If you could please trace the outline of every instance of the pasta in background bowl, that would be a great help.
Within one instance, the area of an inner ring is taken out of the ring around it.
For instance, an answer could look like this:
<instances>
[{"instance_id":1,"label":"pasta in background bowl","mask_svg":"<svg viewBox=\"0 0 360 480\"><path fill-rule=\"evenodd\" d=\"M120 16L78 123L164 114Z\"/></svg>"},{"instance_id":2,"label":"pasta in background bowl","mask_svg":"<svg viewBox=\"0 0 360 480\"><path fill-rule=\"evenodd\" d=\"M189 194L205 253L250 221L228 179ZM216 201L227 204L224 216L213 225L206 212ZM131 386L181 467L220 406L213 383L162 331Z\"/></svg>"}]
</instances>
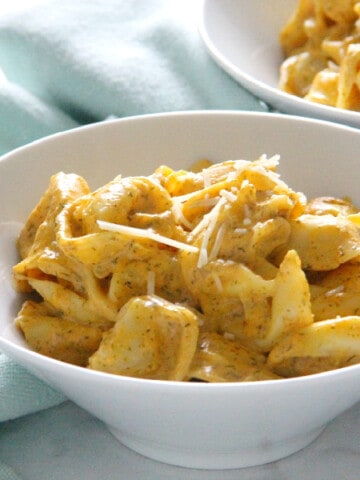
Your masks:
<instances>
[{"instance_id":1,"label":"pasta in background bowl","mask_svg":"<svg viewBox=\"0 0 360 480\"><path fill-rule=\"evenodd\" d=\"M360 59L360 25L359 21L360 13L360 3L355 0L334 0L330 2L326 0L299 0L297 7L289 19L280 31L279 40L286 57L280 68L280 78L279 85L281 89L289 93L313 102L337 108L360 112L360 93L357 75Z\"/></svg>"},{"instance_id":2,"label":"pasta in background bowl","mask_svg":"<svg viewBox=\"0 0 360 480\"><path fill-rule=\"evenodd\" d=\"M280 33L292 16L299 4L299 0L269 0L265 2L261 0L224 0L220 2L213 0L204 0L199 28L205 45L213 59L229 74L236 80L255 95L266 102L272 107L282 112L338 122L356 127L360 127L360 115L359 111L353 111L313 102L284 91L279 87L280 68L285 59L285 55L280 42ZM301 1L305 10L314 2ZM345 0L342 4L347 5L352 2ZM354 64L355 57L350 63L352 69ZM343 105L349 105L348 101L339 103Z\"/></svg>"},{"instance_id":3,"label":"pasta in background bowl","mask_svg":"<svg viewBox=\"0 0 360 480\"><path fill-rule=\"evenodd\" d=\"M310 443L334 417L360 400L360 365L351 365L344 368L306 376L279 380L265 379L254 382L216 383L183 382L130 377L88 369L41 355L28 347L14 321L24 299L12 287L11 269L19 260L15 245L20 229L46 189L51 176L61 171L86 177L92 192L108 184L117 176L150 176L161 164L180 172L205 157L213 162L243 161L260 158L273 169L277 153L281 156L278 168L282 178L295 192L303 192L309 197L350 197L354 204L360 204L356 174L358 164L356 152L360 149L360 135L355 129L324 122L272 114L229 112L184 112L144 116L105 122L63 133L33 143L2 157L0 164L1 193L0 212L0 284L3 294L0 299L0 346L7 354L101 420L122 443L147 456L165 462L194 468L234 468L262 464L286 456ZM144 302L131 307L150 309L155 305ZM234 189L221 194L229 200L236 194ZM190 325L193 320L190 309L185 324ZM136 217L137 225L149 219ZM35 283L42 279L32 272ZM146 281L151 291L151 275ZM178 237L176 241L183 242L185 237ZM195 221L193 216L186 221Z\"/></svg>"}]
</instances>

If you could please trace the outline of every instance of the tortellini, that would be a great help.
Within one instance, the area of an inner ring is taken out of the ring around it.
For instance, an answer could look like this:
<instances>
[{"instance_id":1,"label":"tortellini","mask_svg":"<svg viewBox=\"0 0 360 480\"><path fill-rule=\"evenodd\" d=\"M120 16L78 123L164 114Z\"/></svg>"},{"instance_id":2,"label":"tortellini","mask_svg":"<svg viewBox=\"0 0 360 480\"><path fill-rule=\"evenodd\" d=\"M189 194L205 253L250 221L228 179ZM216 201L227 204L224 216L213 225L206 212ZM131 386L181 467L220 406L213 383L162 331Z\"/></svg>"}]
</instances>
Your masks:
<instances>
[{"instance_id":1,"label":"tortellini","mask_svg":"<svg viewBox=\"0 0 360 480\"><path fill-rule=\"evenodd\" d=\"M191 170L174 170L167 166L159 166L150 176L118 177L92 192L83 177L59 172L51 177L48 189L30 214L18 238L19 263L13 267L14 281L18 291L28 296L15 320L30 347L39 353L83 367L114 374L156 380L216 382L234 382L272 380L320 372L360 362L360 213L348 198L321 197L308 200L303 193L292 190L277 174L279 158L262 156L255 161L233 160L215 164L203 159Z\"/></svg>"},{"instance_id":2,"label":"tortellini","mask_svg":"<svg viewBox=\"0 0 360 480\"><path fill-rule=\"evenodd\" d=\"M360 32L359 28L360 2L353 0L299 0L296 10L280 32L280 43L284 52L285 58L280 67L280 74L279 87L286 92L323 105L356 111L360 111L360 81L358 73L360 64Z\"/></svg>"},{"instance_id":3,"label":"tortellini","mask_svg":"<svg viewBox=\"0 0 360 480\"><path fill-rule=\"evenodd\" d=\"M99 348L89 359L89 367L96 370L136 377L169 380L189 380L189 369L196 350L199 330L197 315L189 309L179 305L175 305L154 295L147 295L132 298L120 310L116 318L114 327L105 333Z\"/></svg>"}]
</instances>

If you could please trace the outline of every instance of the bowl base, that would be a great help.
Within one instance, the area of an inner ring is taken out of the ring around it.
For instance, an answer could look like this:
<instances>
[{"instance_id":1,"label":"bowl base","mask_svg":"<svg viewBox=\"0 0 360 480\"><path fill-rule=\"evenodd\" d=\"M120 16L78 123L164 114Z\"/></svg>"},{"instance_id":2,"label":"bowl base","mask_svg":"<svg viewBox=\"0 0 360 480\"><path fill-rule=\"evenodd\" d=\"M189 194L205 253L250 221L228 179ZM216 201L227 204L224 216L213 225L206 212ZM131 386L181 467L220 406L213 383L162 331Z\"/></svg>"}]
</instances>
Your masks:
<instances>
[{"instance_id":1,"label":"bowl base","mask_svg":"<svg viewBox=\"0 0 360 480\"><path fill-rule=\"evenodd\" d=\"M198 469L216 470L235 469L258 466L284 458L299 451L307 446L319 436L325 427L325 425L317 429L294 438L284 440L282 444L276 443L265 447L260 446L257 448L240 448L236 450L210 451L197 450L193 448L183 449L167 445L161 445L155 442L147 442L131 435L125 434L120 430L107 426L108 430L121 444L138 453L153 460L180 467Z\"/></svg>"}]
</instances>

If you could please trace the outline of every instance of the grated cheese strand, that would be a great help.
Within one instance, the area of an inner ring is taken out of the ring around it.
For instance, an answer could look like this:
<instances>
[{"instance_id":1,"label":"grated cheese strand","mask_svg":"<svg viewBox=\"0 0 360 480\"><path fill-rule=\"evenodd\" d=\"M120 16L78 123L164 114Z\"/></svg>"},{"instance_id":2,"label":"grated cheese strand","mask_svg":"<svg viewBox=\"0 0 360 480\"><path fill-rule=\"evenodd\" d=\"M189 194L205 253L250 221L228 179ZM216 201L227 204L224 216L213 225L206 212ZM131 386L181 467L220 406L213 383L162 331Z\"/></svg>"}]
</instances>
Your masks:
<instances>
[{"instance_id":1,"label":"grated cheese strand","mask_svg":"<svg viewBox=\"0 0 360 480\"><path fill-rule=\"evenodd\" d=\"M222 293L223 291L223 286L220 277L216 274L213 275L215 285L219 293Z\"/></svg>"},{"instance_id":2,"label":"grated cheese strand","mask_svg":"<svg viewBox=\"0 0 360 480\"><path fill-rule=\"evenodd\" d=\"M100 220L97 220L97 223L102 230L110 231L120 233L134 237L143 238L151 240L170 246L183 250L195 253L199 251L198 247L181 242L147 230L129 226L116 224Z\"/></svg>"},{"instance_id":3,"label":"grated cheese strand","mask_svg":"<svg viewBox=\"0 0 360 480\"><path fill-rule=\"evenodd\" d=\"M216 225L220 211L223 205L226 204L226 197L221 197L217 204L207 216L209 222L206 230L204 234L203 239L201 244L197 267L200 268L204 266L204 265L208 263L208 254L207 250L209 241L212 234L216 226Z\"/></svg>"},{"instance_id":4,"label":"grated cheese strand","mask_svg":"<svg viewBox=\"0 0 360 480\"><path fill-rule=\"evenodd\" d=\"M181 224L190 230L194 229L193 228L193 224L187 220L183 213L181 204L175 201L173 201L172 209L172 213L174 214L175 219L178 224Z\"/></svg>"},{"instance_id":5,"label":"grated cheese strand","mask_svg":"<svg viewBox=\"0 0 360 480\"><path fill-rule=\"evenodd\" d=\"M216 258L219 252L221 245L225 232L225 225L226 224L222 223L217 232L214 244L213 245L212 249L209 255L209 260Z\"/></svg>"},{"instance_id":6,"label":"grated cheese strand","mask_svg":"<svg viewBox=\"0 0 360 480\"><path fill-rule=\"evenodd\" d=\"M220 192L220 196L225 197L231 203L235 202L237 200L237 196L232 192L228 190L222 189Z\"/></svg>"},{"instance_id":7,"label":"grated cheese strand","mask_svg":"<svg viewBox=\"0 0 360 480\"><path fill-rule=\"evenodd\" d=\"M340 285L330 290L325 293L325 297L334 296L344 292L345 288L345 286L344 285Z\"/></svg>"}]
</instances>

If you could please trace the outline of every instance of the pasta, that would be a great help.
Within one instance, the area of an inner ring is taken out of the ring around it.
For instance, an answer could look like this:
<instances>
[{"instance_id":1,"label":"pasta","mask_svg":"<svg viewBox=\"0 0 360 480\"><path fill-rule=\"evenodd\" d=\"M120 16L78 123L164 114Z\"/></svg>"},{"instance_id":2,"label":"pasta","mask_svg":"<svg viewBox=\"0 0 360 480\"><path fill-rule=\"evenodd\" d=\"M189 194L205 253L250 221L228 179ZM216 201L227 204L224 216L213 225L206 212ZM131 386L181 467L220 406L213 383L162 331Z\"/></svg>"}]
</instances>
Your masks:
<instances>
[{"instance_id":1,"label":"pasta","mask_svg":"<svg viewBox=\"0 0 360 480\"><path fill-rule=\"evenodd\" d=\"M230 382L273 380L316 373L360 362L360 213L350 200L327 197L320 197L308 200L303 193L292 190L277 173L279 158L264 155L254 161L236 160L214 164L204 160L191 170L174 170L167 166L160 166L149 176L127 177L118 176L93 192L81 176L59 172L51 177L48 188L27 219L17 241L20 260L13 268L14 283L18 291L28 295L15 321L29 346L39 353L86 368L115 374L149 379L179 381Z\"/></svg>"},{"instance_id":2,"label":"pasta","mask_svg":"<svg viewBox=\"0 0 360 480\"><path fill-rule=\"evenodd\" d=\"M334 107L356 111L360 111L360 81L358 73L360 64L360 2L353 0L299 0L296 10L280 32L280 43L284 51L285 59L281 65L279 87L286 92L303 98L312 102Z\"/></svg>"}]
</instances>

